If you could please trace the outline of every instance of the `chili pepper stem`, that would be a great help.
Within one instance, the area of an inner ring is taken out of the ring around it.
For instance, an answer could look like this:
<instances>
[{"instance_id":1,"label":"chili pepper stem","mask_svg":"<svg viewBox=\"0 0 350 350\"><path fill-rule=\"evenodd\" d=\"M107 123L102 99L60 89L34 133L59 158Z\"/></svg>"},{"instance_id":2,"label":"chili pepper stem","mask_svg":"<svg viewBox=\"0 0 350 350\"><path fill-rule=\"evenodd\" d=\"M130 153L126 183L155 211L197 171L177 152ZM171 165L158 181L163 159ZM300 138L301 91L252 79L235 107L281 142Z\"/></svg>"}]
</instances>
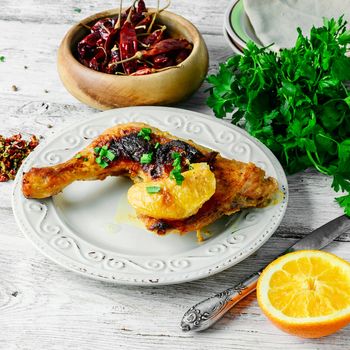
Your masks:
<instances>
[{"instance_id":1,"label":"chili pepper stem","mask_svg":"<svg viewBox=\"0 0 350 350\"><path fill-rule=\"evenodd\" d=\"M101 22L101 26L109 35L111 33L107 27L103 24Z\"/></svg>"},{"instance_id":2,"label":"chili pepper stem","mask_svg":"<svg viewBox=\"0 0 350 350\"><path fill-rule=\"evenodd\" d=\"M171 2L172 1L168 0L166 5L161 9L159 9L159 6L160 2L161 1L157 0L157 9L153 16L152 21L150 24L150 25L147 32L149 34L151 31L156 19L157 15L163 11L170 6Z\"/></svg>"},{"instance_id":3,"label":"chili pepper stem","mask_svg":"<svg viewBox=\"0 0 350 350\"><path fill-rule=\"evenodd\" d=\"M147 45L143 43L139 40L137 40L138 44L145 48L149 48L150 45Z\"/></svg>"},{"instance_id":4,"label":"chili pepper stem","mask_svg":"<svg viewBox=\"0 0 350 350\"><path fill-rule=\"evenodd\" d=\"M158 14L162 12L168 8L171 4L171 0L166 0L167 4L162 8L156 11ZM156 12L151 12L149 11L150 14L154 13Z\"/></svg>"},{"instance_id":5,"label":"chili pepper stem","mask_svg":"<svg viewBox=\"0 0 350 350\"><path fill-rule=\"evenodd\" d=\"M142 59L143 55L141 51L137 51L133 56L119 61L117 62L112 63L111 66L114 65L123 63L138 59Z\"/></svg>"},{"instance_id":6,"label":"chili pepper stem","mask_svg":"<svg viewBox=\"0 0 350 350\"><path fill-rule=\"evenodd\" d=\"M147 31L146 33L143 33L137 34L137 37L147 36L150 35ZM162 25L161 27L160 25L159 31L160 29L162 33L163 32L167 29L166 25Z\"/></svg>"},{"instance_id":7,"label":"chili pepper stem","mask_svg":"<svg viewBox=\"0 0 350 350\"><path fill-rule=\"evenodd\" d=\"M80 25L85 28L89 30L91 30L91 27L85 24L86 23L79 22L79 26Z\"/></svg>"},{"instance_id":8,"label":"chili pepper stem","mask_svg":"<svg viewBox=\"0 0 350 350\"><path fill-rule=\"evenodd\" d=\"M135 30L142 29L146 29L146 26L144 25L139 26L135 27Z\"/></svg>"},{"instance_id":9,"label":"chili pepper stem","mask_svg":"<svg viewBox=\"0 0 350 350\"><path fill-rule=\"evenodd\" d=\"M119 8L118 19L114 27L114 29L120 29L121 24L121 20L122 6L122 0L120 0L119 4Z\"/></svg>"}]
</instances>

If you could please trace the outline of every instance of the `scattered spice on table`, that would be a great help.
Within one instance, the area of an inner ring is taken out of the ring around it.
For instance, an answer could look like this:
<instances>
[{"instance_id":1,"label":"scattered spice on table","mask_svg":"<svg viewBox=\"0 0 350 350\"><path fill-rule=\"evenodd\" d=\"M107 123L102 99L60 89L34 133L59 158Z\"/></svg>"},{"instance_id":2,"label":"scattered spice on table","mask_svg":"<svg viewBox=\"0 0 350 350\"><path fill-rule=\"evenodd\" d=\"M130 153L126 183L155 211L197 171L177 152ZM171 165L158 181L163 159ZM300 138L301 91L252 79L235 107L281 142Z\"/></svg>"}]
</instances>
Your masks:
<instances>
[{"instance_id":1,"label":"scattered spice on table","mask_svg":"<svg viewBox=\"0 0 350 350\"><path fill-rule=\"evenodd\" d=\"M29 141L23 140L21 134L17 134L10 137L6 138L0 134L0 182L5 182L9 180L13 180L22 162L39 143L39 141L35 135L32 135Z\"/></svg>"},{"instance_id":2,"label":"scattered spice on table","mask_svg":"<svg viewBox=\"0 0 350 350\"><path fill-rule=\"evenodd\" d=\"M18 92L18 87L16 85L12 85L11 89L16 92L17 90Z\"/></svg>"},{"instance_id":3,"label":"scattered spice on table","mask_svg":"<svg viewBox=\"0 0 350 350\"><path fill-rule=\"evenodd\" d=\"M144 0L134 1L134 3L124 12L119 8L119 15L113 17L103 18L99 20L90 27L82 23L82 26L89 29L90 33L85 36L77 45L77 58L84 65L94 70L110 74L125 75L144 75L159 72L168 69L176 67L188 57L193 49L193 45L184 38L175 38L171 37L166 26L158 21L159 14L170 5L168 4L162 9L157 8L155 13L147 10Z\"/></svg>"}]
</instances>

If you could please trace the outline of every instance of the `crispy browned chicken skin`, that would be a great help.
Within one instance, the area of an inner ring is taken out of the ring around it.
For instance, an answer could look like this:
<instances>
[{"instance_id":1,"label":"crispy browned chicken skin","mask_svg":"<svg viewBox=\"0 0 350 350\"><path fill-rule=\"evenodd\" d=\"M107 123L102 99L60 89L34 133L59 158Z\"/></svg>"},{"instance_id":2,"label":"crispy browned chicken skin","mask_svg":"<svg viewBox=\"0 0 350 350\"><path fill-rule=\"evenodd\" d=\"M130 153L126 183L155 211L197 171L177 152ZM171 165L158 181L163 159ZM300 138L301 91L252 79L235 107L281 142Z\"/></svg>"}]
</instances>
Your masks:
<instances>
[{"instance_id":1,"label":"crispy browned chicken skin","mask_svg":"<svg viewBox=\"0 0 350 350\"><path fill-rule=\"evenodd\" d=\"M209 164L216 177L216 189L214 194L199 210L196 214L182 220L165 220L142 216L140 218L149 230L162 234L172 230L183 233L199 229L213 222L222 216L237 212L244 208L255 207L263 207L267 205L278 189L276 180L270 177L266 178L263 170L251 163L245 163L224 158L217 153L198 145L191 141L184 141L158 129L142 123L129 123L115 126L105 131L88 146L79 153L79 157L74 157L66 162L53 166L41 168L33 168L23 176L22 193L28 198L45 198L55 195L76 180L101 180L108 176L123 175L129 176L134 182L154 180L168 177L173 168L172 152L179 152L182 156L182 171L188 170L188 163L205 162ZM96 163L96 154L94 149L105 145L116 154L116 158L105 168ZM141 154L153 152L153 161L149 164L140 164ZM148 128L152 130L151 140L146 140L138 134L142 128ZM159 143L158 147L154 149L155 143Z\"/></svg>"}]
</instances>

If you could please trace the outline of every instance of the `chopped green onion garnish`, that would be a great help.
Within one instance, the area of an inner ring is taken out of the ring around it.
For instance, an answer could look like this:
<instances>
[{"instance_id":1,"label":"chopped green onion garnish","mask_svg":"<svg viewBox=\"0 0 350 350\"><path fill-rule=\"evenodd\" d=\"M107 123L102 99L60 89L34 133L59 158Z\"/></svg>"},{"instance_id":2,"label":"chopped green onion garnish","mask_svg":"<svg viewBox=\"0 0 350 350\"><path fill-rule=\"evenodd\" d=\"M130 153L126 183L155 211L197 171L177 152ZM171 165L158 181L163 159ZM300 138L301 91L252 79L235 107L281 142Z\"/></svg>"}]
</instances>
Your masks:
<instances>
[{"instance_id":1,"label":"chopped green onion garnish","mask_svg":"<svg viewBox=\"0 0 350 350\"><path fill-rule=\"evenodd\" d=\"M181 157L180 153L178 152L173 152L171 155L172 159L176 159Z\"/></svg>"},{"instance_id":2,"label":"chopped green onion garnish","mask_svg":"<svg viewBox=\"0 0 350 350\"><path fill-rule=\"evenodd\" d=\"M152 130L149 128L142 128L138 134L138 136L143 137L146 141L150 141L150 137Z\"/></svg>"},{"instance_id":3,"label":"chopped green onion garnish","mask_svg":"<svg viewBox=\"0 0 350 350\"><path fill-rule=\"evenodd\" d=\"M177 185L181 185L184 180L184 176L181 173L182 168L181 167L181 154L178 152L173 152L171 155L171 156L174 160L174 162L172 164L174 168L173 169L170 173L170 179L172 179L176 181Z\"/></svg>"},{"instance_id":4,"label":"chopped green onion garnish","mask_svg":"<svg viewBox=\"0 0 350 350\"><path fill-rule=\"evenodd\" d=\"M152 151L151 153L146 153L141 156L140 163L143 164L148 164L152 162L153 155Z\"/></svg>"},{"instance_id":5,"label":"chopped green onion garnish","mask_svg":"<svg viewBox=\"0 0 350 350\"><path fill-rule=\"evenodd\" d=\"M78 159L82 157L83 156L79 153L74 157Z\"/></svg>"},{"instance_id":6,"label":"chopped green onion garnish","mask_svg":"<svg viewBox=\"0 0 350 350\"><path fill-rule=\"evenodd\" d=\"M173 163L174 164L172 164L174 168L176 168L180 166L181 166L181 158L176 158Z\"/></svg>"},{"instance_id":7,"label":"chopped green onion garnish","mask_svg":"<svg viewBox=\"0 0 350 350\"><path fill-rule=\"evenodd\" d=\"M172 179L176 181L177 185L182 185L183 180L184 182L184 177L181 173L181 170L177 169L173 169L170 173L170 179Z\"/></svg>"},{"instance_id":8,"label":"chopped green onion garnish","mask_svg":"<svg viewBox=\"0 0 350 350\"><path fill-rule=\"evenodd\" d=\"M100 156L96 158L96 163L97 163L103 168L107 167L108 165L108 163L107 162L103 160L101 156Z\"/></svg>"},{"instance_id":9,"label":"chopped green onion garnish","mask_svg":"<svg viewBox=\"0 0 350 350\"><path fill-rule=\"evenodd\" d=\"M107 150L106 157L107 158L111 161L112 161L114 160L116 156L115 153L111 152L113 151Z\"/></svg>"},{"instance_id":10,"label":"chopped green onion garnish","mask_svg":"<svg viewBox=\"0 0 350 350\"><path fill-rule=\"evenodd\" d=\"M156 193L158 193L161 189L161 187L159 186L149 186L147 187L146 188L147 192L151 194Z\"/></svg>"},{"instance_id":11,"label":"chopped green onion garnish","mask_svg":"<svg viewBox=\"0 0 350 350\"><path fill-rule=\"evenodd\" d=\"M95 160L102 168L105 168L110 164L107 162L112 161L116 158L116 154L110 150L109 150L107 145L105 145L101 147L96 147L95 146L94 151L97 156ZM88 158L85 158L85 160L88 160Z\"/></svg>"},{"instance_id":12,"label":"chopped green onion garnish","mask_svg":"<svg viewBox=\"0 0 350 350\"><path fill-rule=\"evenodd\" d=\"M158 149L160 145L160 144L161 143L157 142L154 147L156 149Z\"/></svg>"},{"instance_id":13,"label":"chopped green onion garnish","mask_svg":"<svg viewBox=\"0 0 350 350\"><path fill-rule=\"evenodd\" d=\"M88 161L88 158L84 158L84 161Z\"/></svg>"}]
</instances>

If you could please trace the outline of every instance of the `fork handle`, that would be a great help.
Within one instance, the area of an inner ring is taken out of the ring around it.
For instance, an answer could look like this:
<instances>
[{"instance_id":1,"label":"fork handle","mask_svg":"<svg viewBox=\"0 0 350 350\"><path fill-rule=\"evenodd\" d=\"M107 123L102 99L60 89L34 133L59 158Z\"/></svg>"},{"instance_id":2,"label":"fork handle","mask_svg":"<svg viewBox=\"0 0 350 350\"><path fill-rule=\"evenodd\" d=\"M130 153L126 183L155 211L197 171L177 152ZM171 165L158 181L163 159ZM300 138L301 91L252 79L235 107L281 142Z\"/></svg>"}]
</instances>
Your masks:
<instances>
[{"instance_id":1,"label":"fork handle","mask_svg":"<svg viewBox=\"0 0 350 350\"><path fill-rule=\"evenodd\" d=\"M230 309L238 302L256 289L258 279L263 269L261 269L233 287L228 289L202 301L190 308L184 315L181 322L181 327L183 331L201 331L207 329L217 321Z\"/></svg>"}]
</instances>

